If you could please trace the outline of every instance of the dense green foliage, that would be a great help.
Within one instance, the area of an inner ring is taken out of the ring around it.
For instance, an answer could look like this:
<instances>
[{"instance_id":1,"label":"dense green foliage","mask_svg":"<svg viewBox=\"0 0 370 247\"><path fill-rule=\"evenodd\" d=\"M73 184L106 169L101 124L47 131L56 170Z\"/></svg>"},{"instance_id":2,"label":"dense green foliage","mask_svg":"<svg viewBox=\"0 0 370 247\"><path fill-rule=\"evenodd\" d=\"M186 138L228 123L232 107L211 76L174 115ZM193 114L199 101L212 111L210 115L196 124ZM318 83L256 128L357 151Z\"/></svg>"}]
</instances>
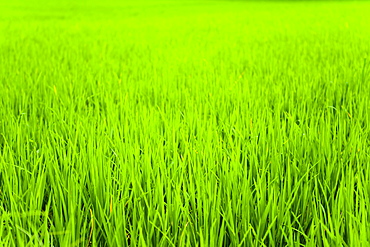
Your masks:
<instances>
[{"instance_id":1,"label":"dense green foliage","mask_svg":"<svg viewBox=\"0 0 370 247\"><path fill-rule=\"evenodd\" d=\"M71 2L46 3L19 1L9 3L0 2L0 246L321 246L370 246L370 240L370 66L367 57L370 46L370 2L303 2L173 1Z\"/></svg>"}]
</instances>

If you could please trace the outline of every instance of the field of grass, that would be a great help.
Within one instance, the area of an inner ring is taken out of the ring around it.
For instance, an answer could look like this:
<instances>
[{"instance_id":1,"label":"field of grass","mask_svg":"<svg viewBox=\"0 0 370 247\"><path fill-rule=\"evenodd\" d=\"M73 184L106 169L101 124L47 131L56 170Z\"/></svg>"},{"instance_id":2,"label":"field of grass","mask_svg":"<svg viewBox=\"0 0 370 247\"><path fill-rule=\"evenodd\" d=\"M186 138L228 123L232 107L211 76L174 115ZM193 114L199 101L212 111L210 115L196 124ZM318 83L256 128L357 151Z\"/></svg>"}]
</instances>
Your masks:
<instances>
[{"instance_id":1,"label":"field of grass","mask_svg":"<svg viewBox=\"0 0 370 247\"><path fill-rule=\"evenodd\" d=\"M370 246L370 60L370 2L320 1L299 2L257 1L74 1L0 1L0 246L331 246Z\"/></svg>"}]
</instances>

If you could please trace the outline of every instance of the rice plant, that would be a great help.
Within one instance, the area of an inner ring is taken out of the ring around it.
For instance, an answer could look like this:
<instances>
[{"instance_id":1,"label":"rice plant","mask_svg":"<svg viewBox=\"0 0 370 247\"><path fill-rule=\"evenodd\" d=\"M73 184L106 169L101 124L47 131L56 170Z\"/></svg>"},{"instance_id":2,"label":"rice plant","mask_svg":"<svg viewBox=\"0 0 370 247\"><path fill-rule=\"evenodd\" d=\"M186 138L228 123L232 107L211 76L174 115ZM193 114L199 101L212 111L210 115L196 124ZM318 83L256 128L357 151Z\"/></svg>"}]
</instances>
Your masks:
<instances>
[{"instance_id":1,"label":"rice plant","mask_svg":"<svg viewBox=\"0 0 370 247\"><path fill-rule=\"evenodd\" d=\"M370 66L369 62L370 36L370 2L364 1L172 1L44 1L30 1L19 0L12 2L0 1L0 246L370 246Z\"/></svg>"}]
</instances>

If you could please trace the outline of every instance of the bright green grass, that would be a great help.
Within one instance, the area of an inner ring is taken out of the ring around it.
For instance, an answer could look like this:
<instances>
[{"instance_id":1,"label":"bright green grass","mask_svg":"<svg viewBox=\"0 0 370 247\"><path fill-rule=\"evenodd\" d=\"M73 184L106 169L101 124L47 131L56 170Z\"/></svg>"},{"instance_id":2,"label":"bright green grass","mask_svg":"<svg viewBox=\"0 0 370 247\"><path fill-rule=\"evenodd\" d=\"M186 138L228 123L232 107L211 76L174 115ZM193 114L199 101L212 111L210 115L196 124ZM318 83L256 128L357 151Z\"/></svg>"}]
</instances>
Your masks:
<instances>
[{"instance_id":1,"label":"bright green grass","mask_svg":"<svg viewBox=\"0 0 370 247\"><path fill-rule=\"evenodd\" d=\"M0 1L0 246L314 246L370 246L370 64L367 58L370 47L370 2L296 2L184 1L78 2L41 3L21 1L8 3Z\"/></svg>"}]
</instances>

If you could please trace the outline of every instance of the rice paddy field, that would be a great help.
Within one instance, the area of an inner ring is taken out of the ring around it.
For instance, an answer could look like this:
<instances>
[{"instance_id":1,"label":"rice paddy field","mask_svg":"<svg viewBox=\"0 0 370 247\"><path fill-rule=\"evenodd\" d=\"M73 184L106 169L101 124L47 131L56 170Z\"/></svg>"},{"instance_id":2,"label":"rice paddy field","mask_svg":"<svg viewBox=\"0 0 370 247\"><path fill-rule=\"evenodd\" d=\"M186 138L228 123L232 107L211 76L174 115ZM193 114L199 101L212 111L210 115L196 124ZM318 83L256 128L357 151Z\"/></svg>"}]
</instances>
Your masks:
<instances>
[{"instance_id":1,"label":"rice paddy field","mask_svg":"<svg viewBox=\"0 0 370 247\"><path fill-rule=\"evenodd\" d=\"M0 246L290 246L370 246L370 43L370 2L364 1L148 1L44 1L0 1Z\"/></svg>"}]
</instances>

